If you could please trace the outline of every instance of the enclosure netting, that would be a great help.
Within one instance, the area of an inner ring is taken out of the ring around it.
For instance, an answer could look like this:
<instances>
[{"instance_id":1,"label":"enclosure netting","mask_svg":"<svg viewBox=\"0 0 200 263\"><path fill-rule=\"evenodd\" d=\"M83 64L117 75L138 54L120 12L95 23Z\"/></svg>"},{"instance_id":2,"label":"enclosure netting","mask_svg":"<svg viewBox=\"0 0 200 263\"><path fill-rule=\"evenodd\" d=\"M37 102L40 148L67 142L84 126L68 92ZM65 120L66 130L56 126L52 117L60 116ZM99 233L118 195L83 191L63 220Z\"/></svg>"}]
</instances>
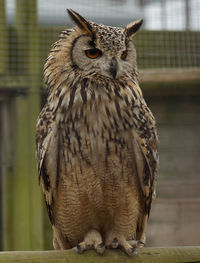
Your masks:
<instances>
[{"instance_id":1,"label":"enclosure netting","mask_svg":"<svg viewBox=\"0 0 200 263\"><path fill-rule=\"evenodd\" d=\"M138 65L140 69L165 68L175 68L196 67L200 66L200 0L178 0L174 1L170 0L163 1L137 0L104 0L100 1L88 0L83 1L79 0L59 0L55 1L51 0L37 0L37 25L30 27L25 25L20 29L25 30L25 36L20 41L21 36L15 30L16 22L22 14L18 12L23 12L23 8L19 8L21 1L5 0L6 14L6 19L0 18L1 24L1 30L10 30L4 34L0 33L2 37L1 41L7 41L2 45L1 56L4 56L4 60L8 65L8 74L14 74L26 68L27 58L27 51L31 52L30 48L24 40L26 37L26 30L31 31L35 34L35 30L39 30L39 52L36 54L32 53L32 64L34 64L34 59L38 64L38 59L40 60L41 70L51 45L57 39L59 31L72 25L66 11L67 8L71 8L78 12L87 18L101 23L119 26L123 26L132 21L140 18L144 18L144 24L141 31L135 37L135 41L138 57ZM32 9L30 6L29 11L25 10L27 17L32 16ZM1 68L5 67L5 63L1 62ZM18 8L15 7L18 1ZM38 72L38 65L35 70ZM27 24L31 22L27 19Z\"/></svg>"}]
</instances>

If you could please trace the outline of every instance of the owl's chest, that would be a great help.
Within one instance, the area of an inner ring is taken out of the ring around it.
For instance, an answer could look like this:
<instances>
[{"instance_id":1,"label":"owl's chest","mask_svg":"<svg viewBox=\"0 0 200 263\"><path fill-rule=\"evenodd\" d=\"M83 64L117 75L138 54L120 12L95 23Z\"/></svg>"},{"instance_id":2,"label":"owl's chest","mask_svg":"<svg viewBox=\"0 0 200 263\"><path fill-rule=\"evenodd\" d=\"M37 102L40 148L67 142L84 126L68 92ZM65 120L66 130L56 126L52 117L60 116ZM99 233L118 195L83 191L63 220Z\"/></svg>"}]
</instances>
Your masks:
<instances>
[{"instance_id":1,"label":"owl's chest","mask_svg":"<svg viewBox=\"0 0 200 263\"><path fill-rule=\"evenodd\" d=\"M61 136L59 136L61 153L60 151L59 158L63 159L63 171L65 171L73 177L77 175L77 171L79 171L81 176L83 170L87 174L98 174L100 178L104 178L105 174L109 174L114 172L118 174L120 170L125 178L129 178L129 175L133 173L133 161L134 156L133 149L133 144L135 128L134 123L134 113L132 108L131 99L127 95L124 99L122 95L110 93L104 92L94 94L90 93L85 94L80 92L74 98L73 104L70 109L68 108L64 112L64 116L60 115L63 119L59 123L61 124L60 128ZM65 103L68 105L71 103Z\"/></svg>"},{"instance_id":2,"label":"owl's chest","mask_svg":"<svg viewBox=\"0 0 200 263\"><path fill-rule=\"evenodd\" d=\"M131 113L127 113L129 109L124 110L123 105L120 105L120 102L116 101L109 101L100 99L98 100L90 100L87 104L83 105L83 104L73 108L72 109L67 120L64 125L65 131L65 137L68 142L69 146L72 142L76 148L77 147L83 150L89 148L93 151L105 151L105 148L109 145L116 148L118 147L123 148L126 143L130 138L133 126L132 121L130 117Z\"/></svg>"},{"instance_id":3,"label":"owl's chest","mask_svg":"<svg viewBox=\"0 0 200 263\"><path fill-rule=\"evenodd\" d=\"M132 145L133 141L132 134L132 127L124 125L124 120L122 119L123 113L119 116L116 107L111 103L108 105L101 103L101 105L93 105L93 107L89 106L89 109L85 107L82 118L77 118L78 113L72 111L71 114L70 120L66 122L62 131L64 144L63 150L61 158L65 158L63 164L68 174L71 174L72 178L76 178L76 175L83 183L90 174L92 183L96 175L100 179L101 185L103 181L107 185L109 185L108 179L112 174L115 183L123 181L125 185L131 180L129 175L134 173L133 159L134 155ZM73 120L73 116L77 116Z\"/></svg>"}]
</instances>

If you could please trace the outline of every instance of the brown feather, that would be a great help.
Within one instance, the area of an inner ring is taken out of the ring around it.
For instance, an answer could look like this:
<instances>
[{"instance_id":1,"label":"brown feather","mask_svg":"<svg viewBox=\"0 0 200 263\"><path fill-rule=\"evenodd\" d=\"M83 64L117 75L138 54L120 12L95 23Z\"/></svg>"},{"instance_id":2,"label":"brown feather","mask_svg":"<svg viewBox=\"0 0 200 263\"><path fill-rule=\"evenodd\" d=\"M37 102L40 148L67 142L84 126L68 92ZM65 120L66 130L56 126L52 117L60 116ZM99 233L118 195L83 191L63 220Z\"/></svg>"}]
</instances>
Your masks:
<instances>
[{"instance_id":1,"label":"brown feather","mask_svg":"<svg viewBox=\"0 0 200 263\"><path fill-rule=\"evenodd\" d=\"M45 65L44 76L48 91L47 102L40 114L37 121L37 130L36 134L38 169L38 173L41 180L50 220L53 226L54 236L54 248L66 249L77 245L85 239L94 230L99 232L104 243L108 244L116 235L127 253L129 245L125 242L136 238L145 243L145 231L148 217L151 207L152 197L155 190L155 176L158 161L157 144L157 135L154 117L144 101L143 96L136 79L135 64L131 74L123 76L118 80L103 76L93 71L89 74L74 66L71 60L71 48L75 39L80 38L82 31L76 28L71 30L63 31L60 38L53 46ZM81 22L85 26L84 20L73 13Z\"/></svg>"}]
</instances>

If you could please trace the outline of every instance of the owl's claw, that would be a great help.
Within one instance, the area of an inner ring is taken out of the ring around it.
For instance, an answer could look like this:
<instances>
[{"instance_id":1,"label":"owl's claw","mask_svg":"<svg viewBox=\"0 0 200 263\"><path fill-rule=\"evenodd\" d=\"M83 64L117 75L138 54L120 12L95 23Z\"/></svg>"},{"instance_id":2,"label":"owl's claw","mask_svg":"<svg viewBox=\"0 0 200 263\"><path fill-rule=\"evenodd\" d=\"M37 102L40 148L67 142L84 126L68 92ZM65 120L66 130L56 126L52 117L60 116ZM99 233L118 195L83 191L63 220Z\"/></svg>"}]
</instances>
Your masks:
<instances>
[{"instance_id":1,"label":"owl's claw","mask_svg":"<svg viewBox=\"0 0 200 263\"><path fill-rule=\"evenodd\" d=\"M94 249L99 254L103 254L105 250L105 247L103 243L97 244L99 245L91 244L85 244L85 242L82 242L76 246L76 252L79 254L81 254L85 251Z\"/></svg>"},{"instance_id":2,"label":"owl's claw","mask_svg":"<svg viewBox=\"0 0 200 263\"><path fill-rule=\"evenodd\" d=\"M116 234L112 233L109 234L106 240L106 247L109 248L118 248L125 252L126 254L130 256L137 255L138 253L137 247L138 248L144 246L144 244L142 241L132 240L126 240L123 235Z\"/></svg>"},{"instance_id":3,"label":"owl's claw","mask_svg":"<svg viewBox=\"0 0 200 263\"><path fill-rule=\"evenodd\" d=\"M137 246L137 247L141 248L145 246L145 243L139 240Z\"/></svg>"},{"instance_id":4,"label":"owl's claw","mask_svg":"<svg viewBox=\"0 0 200 263\"><path fill-rule=\"evenodd\" d=\"M77 254L82 254L84 250L83 249L81 245L79 243L76 247L76 250Z\"/></svg>"},{"instance_id":5,"label":"owl's claw","mask_svg":"<svg viewBox=\"0 0 200 263\"><path fill-rule=\"evenodd\" d=\"M86 235L83 242L79 243L76 247L76 251L78 254L82 254L85 251L93 249L99 254L103 254L105 249L105 247L102 241L102 238L99 232L95 230L90 230Z\"/></svg>"},{"instance_id":6,"label":"owl's claw","mask_svg":"<svg viewBox=\"0 0 200 263\"><path fill-rule=\"evenodd\" d=\"M106 244L106 248L117 248L119 245L118 239L115 237L111 242L107 242Z\"/></svg>"},{"instance_id":7,"label":"owl's claw","mask_svg":"<svg viewBox=\"0 0 200 263\"><path fill-rule=\"evenodd\" d=\"M105 250L105 247L103 243L102 243L100 244L96 247L97 254L98 253L99 254L103 254Z\"/></svg>"},{"instance_id":8,"label":"owl's claw","mask_svg":"<svg viewBox=\"0 0 200 263\"><path fill-rule=\"evenodd\" d=\"M137 247L138 248L144 246L144 244L142 241L132 240L126 240L126 238L122 235L116 234L111 232L107 237L106 239L105 246L102 240L101 234L98 231L94 230L90 230L85 236L83 241L76 246L76 250L79 255L85 251L93 249L94 250L99 254L103 254L105 250L105 247L114 249L118 248L125 252L126 254L130 256L137 255L138 253Z\"/></svg>"},{"instance_id":9,"label":"owl's claw","mask_svg":"<svg viewBox=\"0 0 200 263\"><path fill-rule=\"evenodd\" d=\"M122 246L123 245L119 245L119 248L123 251L129 256L138 255L138 250L136 246L134 245L130 245L128 241L126 242L129 244L125 244Z\"/></svg>"},{"instance_id":10,"label":"owl's claw","mask_svg":"<svg viewBox=\"0 0 200 263\"><path fill-rule=\"evenodd\" d=\"M118 239L116 238L114 238L111 245L113 249L114 248L117 248L119 244Z\"/></svg>"},{"instance_id":11,"label":"owl's claw","mask_svg":"<svg viewBox=\"0 0 200 263\"><path fill-rule=\"evenodd\" d=\"M135 255L133 254L138 255L138 248L140 248L144 247L145 243L139 240L129 240L127 241L126 241L130 247L128 248L127 244L124 245L126 246L119 246L121 250L122 250L127 254L130 256Z\"/></svg>"},{"instance_id":12,"label":"owl's claw","mask_svg":"<svg viewBox=\"0 0 200 263\"><path fill-rule=\"evenodd\" d=\"M131 240L126 241L131 245L137 248L139 248L144 247L145 243L139 240L133 240L135 239Z\"/></svg>"}]
</instances>

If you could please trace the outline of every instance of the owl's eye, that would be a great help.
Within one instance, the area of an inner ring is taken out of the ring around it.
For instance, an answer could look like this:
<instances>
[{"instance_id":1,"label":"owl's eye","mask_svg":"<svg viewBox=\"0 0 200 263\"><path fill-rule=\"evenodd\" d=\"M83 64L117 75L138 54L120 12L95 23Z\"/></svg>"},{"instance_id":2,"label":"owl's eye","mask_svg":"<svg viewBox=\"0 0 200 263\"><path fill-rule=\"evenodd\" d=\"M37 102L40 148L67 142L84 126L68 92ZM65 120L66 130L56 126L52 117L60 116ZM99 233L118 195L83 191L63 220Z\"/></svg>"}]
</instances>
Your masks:
<instances>
[{"instance_id":1,"label":"owl's eye","mask_svg":"<svg viewBox=\"0 0 200 263\"><path fill-rule=\"evenodd\" d=\"M121 59L124 60L126 59L127 55L127 50L126 50L122 52Z\"/></svg>"},{"instance_id":2,"label":"owl's eye","mask_svg":"<svg viewBox=\"0 0 200 263\"><path fill-rule=\"evenodd\" d=\"M86 50L85 51L86 56L92 59L96 59L97 58L101 55L101 51L98 49L95 48Z\"/></svg>"}]
</instances>

